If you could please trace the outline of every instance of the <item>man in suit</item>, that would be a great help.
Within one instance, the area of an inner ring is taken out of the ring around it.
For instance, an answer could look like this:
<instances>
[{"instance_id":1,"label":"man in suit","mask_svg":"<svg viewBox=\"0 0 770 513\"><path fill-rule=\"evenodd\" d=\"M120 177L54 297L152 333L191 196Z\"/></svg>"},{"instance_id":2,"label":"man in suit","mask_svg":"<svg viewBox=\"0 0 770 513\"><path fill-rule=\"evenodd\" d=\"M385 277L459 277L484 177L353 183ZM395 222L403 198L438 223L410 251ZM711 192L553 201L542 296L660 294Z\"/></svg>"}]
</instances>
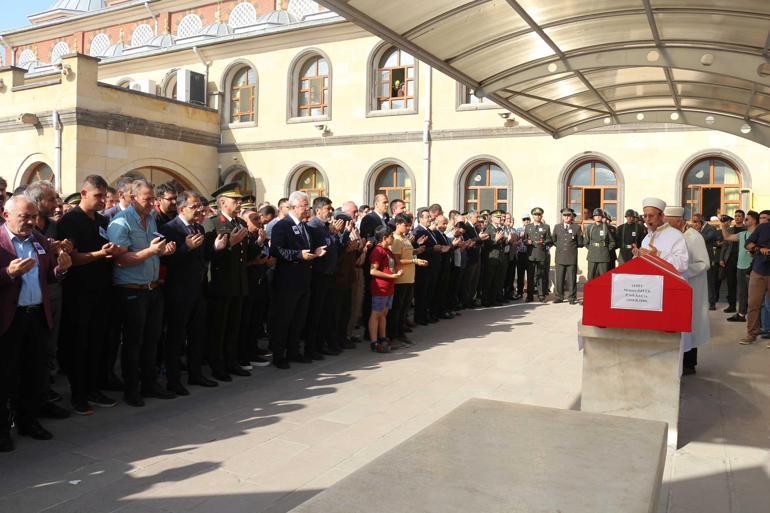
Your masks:
<instances>
[{"instance_id":1,"label":"man in suit","mask_svg":"<svg viewBox=\"0 0 770 513\"><path fill-rule=\"evenodd\" d=\"M487 270L484 276L484 283L482 299L482 303L483 307L498 306L502 304L499 300L499 296L502 289L502 284L507 265L507 259L503 249L509 243L502 222L502 211L496 210L490 213L490 223L485 230L488 237L485 241L483 250L486 254Z\"/></svg>"},{"instance_id":2,"label":"man in suit","mask_svg":"<svg viewBox=\"0 0 770 513\"><path fill-rule=\"evenodd\" d=\"M205 231L205 254L210 263L211 278L209 285L209 324L210 352L208 358L214 378L221 381L232 381L231 375L250 376L250 372L239 365L238 354L241 319L244 298L248 293L247 262L256 256L256 248L251 247L247 238L248 230L244 221L237 217L242 196L238 183L231 183L223 186L214 192L220 214L206 219L203 224Z\"/></svg>"},{"instance_id":3,"label":"man in suit","mask_svg":"<svg viewBox=\"0 0 770 513\"><path fill-rule=\"evenodd\" d=\"M588 265L587 280L591 280L607 272L611 261L611 252L615 246L615 240L605 220L603 211L598 208L593 211L594 223L587 228L584 238L588 253L587 257Z\"/></svg>"},{"instance_id":4,"label":"man in suit","mask_svg":"<svg viewBox=\"0 0 770 513\"><path fill-rule=\"evenodd\" d=\"M715 246L716 242L722 239L721 233L717 230L709 223L705 222L701 213L694 213L692 216L693 227L700 232L704 239L710 260L709 270L707 272L707 277L709 300L709 310L716 310L717 297L715 287L716 274L718 269L715 251Z\"/></svg>"},{"instance_id":5,"label":"man in suit","mask_svg":"<svg viewBox=\"0 0 770 513\"><path fill-rule=\"evenodd\" d=\"M315 199L312 206L314 216L308 221L307 226L312 248L325 247L327 253L313 261L312 267L311 290L305 340L304 355L316 360L323 360L325 355L337 356L342 350L334 333L333 324L336 308L336 296L334 286L334 280L338 256L348 242L349 234L344 219L333 219L333 208L330 198L321 196Z\"/></svg>"},{"instance_id":6,"label":"man in suit","mask_svg":"<svg viewBox=\"0 0 770 513\"><path fill-rule=\"evenodd\" d=\"M543 208L537 207L530 210L534 221L525 227L524 237L526 245L529 265L527 276L527 302L533 301L535 288L538 287L538 299L542 302L546 301L548 273L549 250L552 244L552 238L549 225L542 221Z\"/></svg>"},{"instance_id":7,"label":"man in suit","mask_svg":"<svg viewBox=\"0 0 770 513\"><path fill-rule=\"evenodd\" d=\"M434 312L429 312L429 306L432 299L441 262L441 246L430 228L431 222L430 213L427 208L420 208L417 214L418 223L414 230L417 246L425 248L422 254L424 259L428 261L428 265L424 267L418 267L415 271L415 304L414 319L417 324L426 325L430 322L438 322Z\"/></svg>"},{"instance_id":8,"label":"man in suit","mask_svg":"<svg viewBox=\"0 0 770 513\"><path fill-rule=\"evenodd\" d=\"M725 313L736 313L737 291L737 265L739 250L736 242L732 242L725 240L721 247L718 264L722 269L727 282L727 293L728 307L722 311ZM735 211L734 220L734 224L728 228L728 233L734 235L746 231L746 227L744 223L745 217L745 212L739 209ZM730 222L733 220L730 216L722 216L727 218Z\"/></svg>"},{"instance_id":9,"label":"man in suit","mask_svg":"<svg viewBox=\"0 0 770 513\"><path fill-rule=\"evenodd\" d=\"M270 341L273 354L273 364L280 369L290 369L289 361L304 363L312 363L312 358L308 355L301 355L299 348L299 338L306 321L311 289L311 261L325 255L327 249L322 246L313 249L306 223L310 214L309 197L305 192L295 191L289 197L288 203L289 209L287 215L275 224L272 231L271 246L271 255L277 260L274 274L270 329Z\"/></svg>"},{"instance_id":10,"label":"man in suit","mask_svg":"<svg viewBox=\"0 0 770 513\"><path fill-rule=\"evenodd\" d=\"M67 252L60 251L55 256L45 237L33 231L37 212L36 205L24 195L17 195L7 201L3 215L5 222L0 229L0 452L9 452L15 448L10 433L8 402L13 397L17 400L16 422L19 434L41 440L51 439L53 435L39 424L36 418L40 405L44 402L48 384L46 361L46 345L53 323L48 284L63 277L72 263Z\"/></svg>"},{"instance_id":11,"label":"man in suit","mask_svg":"<svg viewBox=\"0 0 770 513\"><path fill-rule=\"evenodd\" d=\"M481 260L481 253L484 240L488 239L488 234L484 233L478 233L475 226L478 221L478 212L473 210L464 215L466 220L463 224L464 235L463 239L469 243L466 253L467 261L465 270L463 274L460 289L460 300L462 305L466 308L471 308L478 305L474 298L479 283Z\"/></svg>"},{"instance_id":12,"label":"man in suit","mask_svg":"<svg viewBox=\"0 0 770 513\"><path fill-rule=\"evenodd\" d=\"M452 278L453 256L454 245L452 240L446 236L446 232L448 225L448 220L443 214L437 216L435 220L435 228L432 232L435 238L440 245L448 250L440 252L440 257L438 270L436 278L436 286L434 289L430 307L431 313L440 319L450 319L454 317L451 311L451 306L448 300L450 297L450 287ZM462 239L457 238L458 246Z\"/></svg>"},{"instance_id":13,"label":"man in suit","mask_svg":"<svg viewBox=\"0 0 770 513\"><path fill-rule=\"evenodd\" d=\"M187 340L187 353L188 384L206 387L216 387L218 383L205 377L202 371L202 360L208 349L208 339L206 335L207 309L204 287L206 282L208 265L204 250L205 232L201 223L204 219L205 206L199 194L193 191L184 191L179 195L178 216L162 226L159 230L167 240L176 243L177 251L163 259L167 268L164 292L166 303L167 334L164 358L167 380L167 389L179 395L190 395L181 380L179 358ZM225 244L224 236L219 238L219 247Z\"/></svg>"},{"instance_id":14,"label":"man in suit","mask_svg":"<svg viewBox=\"0 0 770 513\"><path fill-rule=\"evenodd\" d=\"M573 210L565 207L561 212L562 216L562 223L555 225L552 236L555 249L555 288L556 294L555 303L563 302L565 298L565 292L570 304L577 304L576 296L577 290L576 284L577 274L577 249L583 246L583 236L580 226L574 222L575 214Z\"/></svg>"},{"instance_id":15,"label":"man in suit","mask_svg":"<svg viewBox=\"0 0 770 513\"><path fill-rule=\"evenodd\" d=\"M390 220L388 213L388 207L389 205L387 196L383 194L376 194L373 209L361 219L359 231L361 236L364 240L372 243L367 253L366 259L362 268L364 281L364 287L362 309L361 313L364 320L364 339L368 341L368 321L371 311L371 278L369 273L370 267L369 256L374 247L377 245L373 235L378 226L387 226Z\"/></svg>"},{"instance_id":16,"label":"man in suit","mask_svg":"<svg viewBox=\"0 0 770 513\"><path fill-rule=\"evenodd\" d=\"M646 229L642 229L643 225L641 227L636 218L636 212L630 209L625 212L626 223L620 225L616 231L616 240L619 250L618 261L621 265L629 261L633 258L633 248L640 248L643 240L646 235Z\"/></svg>"}]
</instances>

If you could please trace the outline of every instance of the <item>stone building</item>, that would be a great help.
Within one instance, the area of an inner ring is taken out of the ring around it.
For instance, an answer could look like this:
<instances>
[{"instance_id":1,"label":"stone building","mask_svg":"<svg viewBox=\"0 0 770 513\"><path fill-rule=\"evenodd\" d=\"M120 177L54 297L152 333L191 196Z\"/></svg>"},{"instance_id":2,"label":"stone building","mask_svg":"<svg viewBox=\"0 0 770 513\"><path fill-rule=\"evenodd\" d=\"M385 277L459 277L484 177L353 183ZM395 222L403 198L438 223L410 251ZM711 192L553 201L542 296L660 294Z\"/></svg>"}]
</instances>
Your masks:
<instances>
[{"instance_id":1,"label":"stone building","mask_svg":"<svg viewBox=\"0 0 770 513\"><path fill-rule=\"evenodd\" d=\"M0 148L5 158L0 173L13 186L43 178L53 179L64 193L74 191L85 174L98 173L112 181L126 172L144 176L157 183L171 179L208 194L221 183L238 181L260 199L275 201L295 188L332 197L337 203L348 199L369 204L378 191L406 200L412 209L436 201L448 208L503 208L519 215L537 205L545 208L548 221L559 220L558 209L570 205L578 211L602 207L616 217L627 208L639 208L642 197L656 195L706 214L770 206L769 149L736 135L673 124L610 125L557 140L402 51L309 0L57 0L48 11L29 16L32 25L0 33L0 49L6 66L0 70ZM651 67L645 81L665 80ZM628 77L632 96L635 78ZM601 81L602 70L591 79Z\"/></svg>"}]
</instances>

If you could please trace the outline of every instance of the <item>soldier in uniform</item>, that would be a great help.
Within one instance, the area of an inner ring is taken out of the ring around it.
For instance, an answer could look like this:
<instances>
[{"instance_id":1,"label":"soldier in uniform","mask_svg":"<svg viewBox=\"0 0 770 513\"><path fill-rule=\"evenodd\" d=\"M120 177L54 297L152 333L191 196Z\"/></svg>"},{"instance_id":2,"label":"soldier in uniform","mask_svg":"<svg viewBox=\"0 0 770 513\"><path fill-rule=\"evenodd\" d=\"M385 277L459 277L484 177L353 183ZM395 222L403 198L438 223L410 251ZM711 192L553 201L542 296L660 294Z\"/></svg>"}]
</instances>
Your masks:
<instances>
[{"instance_id":1,"label":"soldier in uniform","mask_svg":"<svg viewBox=\"0 0 770 513\"><path fill-rule=\"evenodd\" d=\"M554 245L556 249L555 256L555 286L556 296L555 303L563 302L565 294L565 280L566 282L566 291L570 304L577 304L577 291L576 283L577 277L577 249L583 246L583 236L580 226L574 222L575 212L568 207L561 210L563 221L554 227L552 236Z\"/></svg>"},{"instance_id":2,"label":"soldier in uniform","mask_svg":"<svg viewBox=\"0 0 770 513\"><path fill-rule=\"evenodd\" d=\"M232 183L223 186L214 192L220 214L205 220L203 226L205 230L205 250L207 258L210 262L209 307L209 335L211 352L208 357L214 379L222 381L232 381L231 374L239 376L250 376L249 371L241 368L238 361L240 325L244 299L248 292L247 262L257 256L255 251L251 251L246 223L237 216L242 197L238 183Z\"/></svg>"},{"instance_id":3,"label":"soldier in uniform","mask_svg":"<svg viewBox=\"0 0 770 513\"><path fill-rule=\"evenodd\" d=\"M553 243L550 228L546 223L542 222L542 217L544 212L542 208L537 207L530 210L533 217L533 222L525 227L524 238L527 245L528 270L527 277L527 302L533 301L535 288L538 287L538 297L541 302L545 302L545 298L547 291L545 284L547 283L549 270L547 266L549 250Z\"/></svg>"},{"instance_id":4,"label":"soldier in uniform","mask_svg":"<svg viewBox=\"0 0 770 513\"><path fill-rule=\"evenodd\" d=\"M484 242L484 252L486 256L487 268L484 274L484 284L482 298L482 304L485 307L496 306L503 304L497 300L502 288L502 282L506 268L507 261L504 249L508 242L508 238L505 233L502 223L502 211L496 210L490 213L490 223L485 230L489 237Z\"/></svg>"},{"instance_id":5,"label":"soldier in uniform","mask_svg":"<svg viewBox=\"0 0 770 513\"><path fill-rule=\"evenodd\" d=\"M598 208L593 211L594 224L590 225L587 229L584 236L585 244L588 250L587 260L588 262L588 270L587 279L590 280L607 272L611 261L611 253L615 246L615 240L613 237L608 225L605 221L603 211Z\"/></svg>"},{"instance_id":6,"label":"soldier in uniform","mask_svg":"<svg viewBox=\"0 0 770 513\"><path fill-rule=\"evenodd\" d=\"M641 243L646 235L646 229L642 229L637 221L635 210L628 209L625 213L626 223L622 224L617 228L616 235L616 241L619 248L619 256L618 261L621 265L627 262L633 258L633 249L641 247Z\"/></svg>"},{"instance_id":7,"label":"soldier in uniform","mask_svg":"<svg viewBox=\"0 0 770 513\"><path fill-rule=\"evenodd\" d=\"M616 226L612 224L613 219L610 214L606 211L604 211L604 221L607 225L613 240L617 241L617 235L617 230ZM617 258L617 254L616 250L617 246L617 242L616 242L615 246L610 251L610 260L608 268L610 270L616 267Z\"/></svg>"}]
</instances>

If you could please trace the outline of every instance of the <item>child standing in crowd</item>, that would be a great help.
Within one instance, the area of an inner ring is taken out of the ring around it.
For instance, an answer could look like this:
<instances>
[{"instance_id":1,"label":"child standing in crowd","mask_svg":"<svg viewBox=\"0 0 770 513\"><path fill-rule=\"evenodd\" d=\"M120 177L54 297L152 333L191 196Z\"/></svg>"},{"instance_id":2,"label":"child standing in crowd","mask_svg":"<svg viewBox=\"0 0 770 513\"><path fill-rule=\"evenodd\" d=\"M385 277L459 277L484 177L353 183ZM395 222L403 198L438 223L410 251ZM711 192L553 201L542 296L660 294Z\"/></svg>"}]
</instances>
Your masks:
<instances>
[{"instance_id":1,"label":"child standing in crowd","mask_svg":"<svg viewBox=\"0 0 770 513\"><path fill-rule=\"evenodd\" d=\"M370 264L372 307L369 321L370 347L373 352L386 353L390 351L390 345L386 335L386 322L387 314L393 303L395 281L403 274L402 270L395 271L396 265L395 257L389 249L393 241L392 230L387 226L380 226L375 231L374 235L377 245L373 250L370 257Z\"/></svg>"}]
</instances>

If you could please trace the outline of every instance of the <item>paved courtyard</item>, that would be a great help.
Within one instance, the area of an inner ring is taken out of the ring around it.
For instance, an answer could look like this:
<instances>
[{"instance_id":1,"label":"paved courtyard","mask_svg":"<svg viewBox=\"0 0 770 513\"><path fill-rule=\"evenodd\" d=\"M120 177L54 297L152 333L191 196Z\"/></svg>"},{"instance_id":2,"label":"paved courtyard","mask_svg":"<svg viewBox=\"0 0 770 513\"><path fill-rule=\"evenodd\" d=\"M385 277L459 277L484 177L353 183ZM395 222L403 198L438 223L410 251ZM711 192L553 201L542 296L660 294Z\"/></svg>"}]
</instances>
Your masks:
<instances>
[{"instance_id":1,"label":"paved courtyard","mask_svg":"<svg viewBox=\"0 0 770 513\"><path fill-rule=\"evenodd\" d=\"M52 442L37 442L17 438L17 451L0 457L0 512L100 513L135 512L283 513L288 511L432 423L471 396L561 408L580 408L581 356L574 337L581 307L566 305L516 304L489 310L465 312L462 317L414 332L418 345L387 355L374 354L362 347L311 366L295 364L289 372L261 367L252 378L240 378L215 390L194 388L192 396L171 401L150 400L143 410L120 405L112 410L98 410L93 417L44 422L56 435ZM684 379L679 449L668 457L663 502L671 513L767 513L770 509L770 355L764 343L742 348L735 343L745 326L722 322L724 314L712 311L713 342L701 352L699 375Z\"/></svg>"}]
</instances>

